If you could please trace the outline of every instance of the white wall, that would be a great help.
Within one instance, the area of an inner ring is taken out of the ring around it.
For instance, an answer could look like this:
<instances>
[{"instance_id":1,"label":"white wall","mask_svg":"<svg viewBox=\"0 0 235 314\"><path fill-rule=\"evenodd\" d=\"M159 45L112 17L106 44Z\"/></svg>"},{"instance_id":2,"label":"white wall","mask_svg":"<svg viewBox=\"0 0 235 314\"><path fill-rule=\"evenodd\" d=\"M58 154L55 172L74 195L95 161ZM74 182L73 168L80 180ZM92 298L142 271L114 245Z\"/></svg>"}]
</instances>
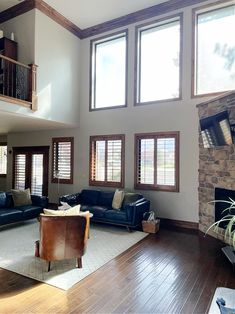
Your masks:
<instances>
[{"instance_id":1,"label":"white wall","mask_svg":"<svg viewBox=\"0 0 235 314\"><path fill-rule=\"evenodd\" d=\"M128 92L128 108L97 111L89 112L89 74L90 38L82 41L82 54L81 71L82 79L80 83L81 94L79 148L79 161L80 176L79 186L88 186L89 155L89 136L93 135L125 133L126 137L125 158L125 188L129 190L134 190L134 133L169 131L180 131L180 192L140 191L151 200L151 205L152 209L156 210L158 216L166 218L195 222L198 222L198 150L198 117L196 106L203 99L191 100L191 59L192 31L191 27L192 23L192 8L186 8L186 9L173 12L170 15L183 11L184 15L183 36L183 99L179 101L172 101L150 105L134 107L134 62L135 40L135 25L128 26L129 32L129 53ZM160 16L152 20L164 17Z\"/></svg>"},{"instance_id":2,"label":"white wall","mask_svg":"<svg viewBox=\"0 0 235 314\"><path fill-rule=\"evenodd\" d=\"M58 195L62 195L78 191L77 189L79 180L78 171L79 166L77 162L79 148L78 139L78 129L64 129L62 130L44 131L25 133L13 133L8 135L8 151L14 147L33 146L50 146L49 159L49 172L48 191L50 202L58 202ZM74 135L74 184L60 184L58 192L58 183L51 183L52 156L52 137L73 137ZM12 154L8 154L8 167L7 186L7 190L10 190L12 187L12 167L13 159Z\"/></svg>"},{"instance_id":3,"label":"white wall","mask_svg":"<svg viewBox=\"0 0 235 314\"><path fill-rule=\"evenodd\" d=\"M15 39L18 43L18 60L26 64L33 63L38 65L37 87L38 101L38 109L35 113L28 109L17 105L0 102L0 110L17 113L31 117L31 116L48 120L65 123L69 127L74 126L78 126L79 116L79 76L80 48L80 40L74 35L36 9L35 9L12 19L4 23L0 24L0 29L4 29L4 35L9 38L12 31L15 35Z\"/></svg>"}]
</instances>

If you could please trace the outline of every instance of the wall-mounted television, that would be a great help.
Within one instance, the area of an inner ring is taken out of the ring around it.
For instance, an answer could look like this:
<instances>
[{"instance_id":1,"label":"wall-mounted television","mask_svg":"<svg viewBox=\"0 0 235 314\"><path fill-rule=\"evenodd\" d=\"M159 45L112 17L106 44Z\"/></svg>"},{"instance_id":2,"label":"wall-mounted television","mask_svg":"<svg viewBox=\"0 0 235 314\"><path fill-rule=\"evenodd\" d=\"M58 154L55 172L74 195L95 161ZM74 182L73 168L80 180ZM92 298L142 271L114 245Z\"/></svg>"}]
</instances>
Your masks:
<instances>
[{"instance_id":1,"label":"wall-mounted television","mask_svg":"<svg viewBox=\"0 0 235 314\"><path fill-rule=\"evenodd\" d=\"M229 120L229 116L227 111L223 111L219 113L206 118L200 119L200 125L202 138L204 147L206 148L210 148L220 146L229 145L233 144L233 140L232 136L230 123Z\"/></svg>"}]
</instances>

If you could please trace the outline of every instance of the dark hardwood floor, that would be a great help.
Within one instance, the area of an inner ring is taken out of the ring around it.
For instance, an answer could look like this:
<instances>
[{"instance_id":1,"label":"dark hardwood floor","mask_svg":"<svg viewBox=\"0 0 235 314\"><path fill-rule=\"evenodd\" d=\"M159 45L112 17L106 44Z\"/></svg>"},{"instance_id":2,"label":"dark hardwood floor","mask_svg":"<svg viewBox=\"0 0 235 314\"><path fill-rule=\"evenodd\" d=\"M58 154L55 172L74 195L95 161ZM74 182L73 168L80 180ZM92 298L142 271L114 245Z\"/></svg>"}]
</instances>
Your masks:
<instances>
[{"instance_id":1,"label":"dark hardwood floor","mask_svg":"<svg viewBox=\"0 0 235 314\"><path fill-rule=\"evenodd\" d=\"M64 291L5 270L0 269L0 313L107 313L180 313L189 314L196 313L200 314L207 313L212 297L217 286L235 288L235 275L232 271L232 267L223 255L220 249L223 244L209 236L205 238L202 233L197 234L161 228L158 234L149 236L86 278L66 292Z\"/></svg>"}]
</instances>

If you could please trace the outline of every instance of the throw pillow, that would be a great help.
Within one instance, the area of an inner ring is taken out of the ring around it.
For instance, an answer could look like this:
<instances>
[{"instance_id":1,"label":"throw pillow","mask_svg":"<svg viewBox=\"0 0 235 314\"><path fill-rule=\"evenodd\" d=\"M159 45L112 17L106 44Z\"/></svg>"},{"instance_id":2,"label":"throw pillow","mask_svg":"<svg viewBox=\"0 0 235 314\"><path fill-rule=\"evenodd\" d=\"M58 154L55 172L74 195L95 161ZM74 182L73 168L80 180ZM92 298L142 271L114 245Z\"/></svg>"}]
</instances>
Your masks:
<instances>
[{"instance_id":1,"label":"throw pillow","mask_svg":"<svg viewBox=\"0 0 235 314\"><path fill-rule=\"evenodd\" d=\"M63 216L68 216L79 215L80 213L80 205L79 205L72 207L66 210L56 210L46 209L44 208L43 210L44 214L48 215Z\"/></svg>"},{"instance_id":2,"label":"throw pillow","mask_svg":"<svg viewBox=\"0 0 235 314\"><path fill-rule=\"evenodd\" d=\"M120 210L122 206L122 204L124 197L124 191L118 190L116 190L113 197L112 206L113 209Z\"/></svg>"},{"instance_id":3,"label":"throw pillow","mask_svg":"<svg viewBox=\"0 0 235 314\"><path fill-rule=\"evenodd\" d=\"M136 202L140 197L139 194L135 193L125 193L124 199L123 202L123 208L125 205L129 205L128 204Z\"/></svg>"},{"instance_id":4,"label":"throw pillow","mask_svg":"<svg viewBox=\"0 0 235 314\"><path fill-rule=\"evenodd\" d=\"M12 192L12 196L14 204L14 206L20 206L27 205L31 205L32 203L30 192L30 189L22 190L14 190L13 188Z\"/></svg>"}]
</instances>

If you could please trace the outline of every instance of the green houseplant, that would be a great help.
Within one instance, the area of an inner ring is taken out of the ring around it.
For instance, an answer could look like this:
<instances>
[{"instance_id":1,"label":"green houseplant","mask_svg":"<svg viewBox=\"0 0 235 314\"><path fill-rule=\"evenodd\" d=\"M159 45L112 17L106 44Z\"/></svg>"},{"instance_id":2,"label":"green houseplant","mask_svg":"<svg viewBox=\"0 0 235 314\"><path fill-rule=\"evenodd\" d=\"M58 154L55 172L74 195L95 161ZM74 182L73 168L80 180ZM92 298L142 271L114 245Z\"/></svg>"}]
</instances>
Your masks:
<instances>
[{"instance_id":1,"label":"green houseplant","mask_svg":"<svg viewBox=\"0 0 235 314\"><path fill-rule=\"evenodd\" d=\"M220 228L221 223L225 223L226 224L224 233L223 237L225 242L232 246L235 251L235 211L233 213L232 210L235 210L235 205L235 201L229 197L229 200L217 200L209 202L209 203L213 203L220 202L228 204L228 207L223 210L222 214L226 213L226 215L219 220L214 223L207 229L205 233L207 234L211 229L217 234L221 234L219 227Z\"/></svg>"}]
</instances>

